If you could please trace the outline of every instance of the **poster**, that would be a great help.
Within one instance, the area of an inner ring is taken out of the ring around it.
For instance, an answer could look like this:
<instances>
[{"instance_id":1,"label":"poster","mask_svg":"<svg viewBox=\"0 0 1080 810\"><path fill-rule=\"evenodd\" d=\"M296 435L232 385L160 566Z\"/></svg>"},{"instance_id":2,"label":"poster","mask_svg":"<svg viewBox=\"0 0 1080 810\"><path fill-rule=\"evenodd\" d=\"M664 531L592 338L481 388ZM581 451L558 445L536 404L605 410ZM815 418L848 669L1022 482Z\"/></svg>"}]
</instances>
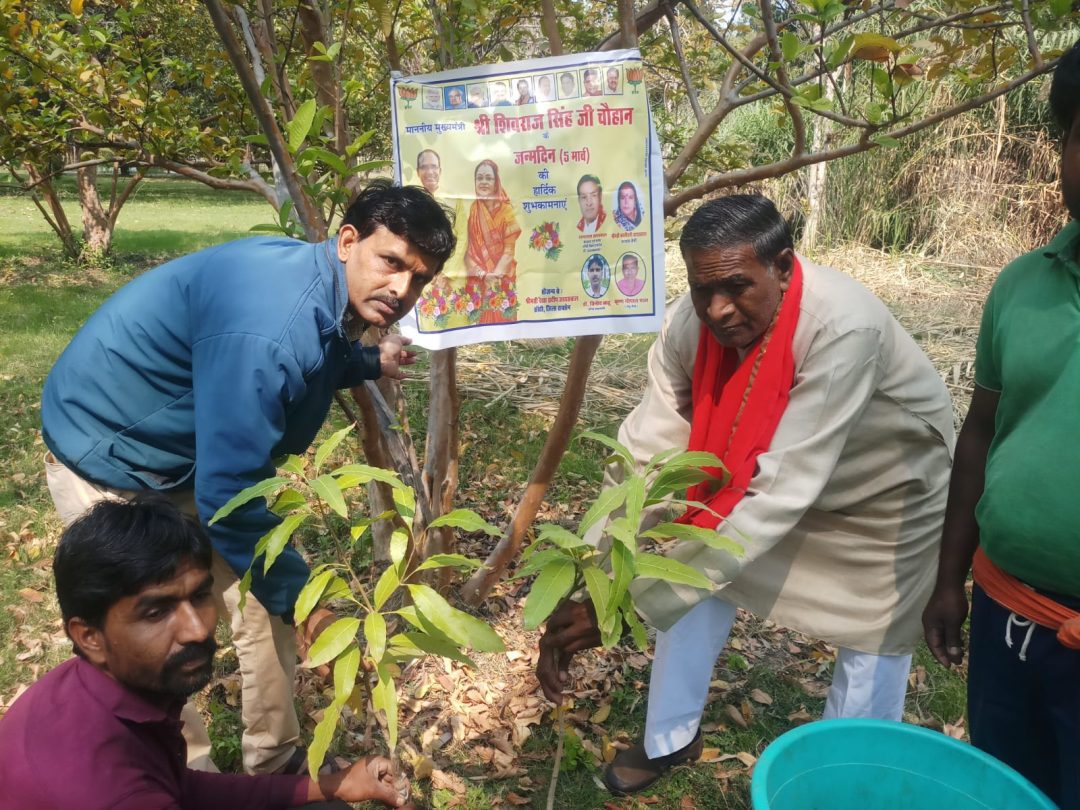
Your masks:
<instances>
[{"instance_id":1,"label":"poster","mask_svg":"<svg viewBox=\"0 0 1080 810\"><path fill-rule=\"evenodd\" d=\"M454 213L458 249L434 283L428 285L413 311L401 321L402 332L421 346L434 349L499 340L659 330L664 306L663 179L658 143L650 119L639 51L623 50L498 64L392 79L395 171L399 183L422 185Z\"/></svg>"}]
</instances>

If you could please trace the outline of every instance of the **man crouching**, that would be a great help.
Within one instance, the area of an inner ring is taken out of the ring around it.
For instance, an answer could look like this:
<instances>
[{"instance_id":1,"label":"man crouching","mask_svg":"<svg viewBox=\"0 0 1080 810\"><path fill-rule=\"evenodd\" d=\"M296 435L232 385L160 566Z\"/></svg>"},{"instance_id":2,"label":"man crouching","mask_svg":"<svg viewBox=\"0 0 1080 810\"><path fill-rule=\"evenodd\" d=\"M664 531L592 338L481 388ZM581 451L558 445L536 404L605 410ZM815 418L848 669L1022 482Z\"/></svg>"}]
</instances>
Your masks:
<instances>
[{"instance_id":1,"label":"man crouching","mask_svg":"<svg viewBox=\"0 0 1080 810\"><path fill-rule=\"evenodd\" d=\"M64 531L52 565L64 627L74 646L75 657L52 670L17 699L0 723L0 779L3 807L114 809L187 808L197 809L285 808L333 799L349 801L378 800L395 807L401 804L388 759L366 757L345 770L311 779L305 776L215 774L188 769L179 716L186 698L209 683L216 643L213 635L217 617L211 593L211 545L199 525L160 495L146 495L129 502L103 501Z\"/></svg>"}]
</instances>

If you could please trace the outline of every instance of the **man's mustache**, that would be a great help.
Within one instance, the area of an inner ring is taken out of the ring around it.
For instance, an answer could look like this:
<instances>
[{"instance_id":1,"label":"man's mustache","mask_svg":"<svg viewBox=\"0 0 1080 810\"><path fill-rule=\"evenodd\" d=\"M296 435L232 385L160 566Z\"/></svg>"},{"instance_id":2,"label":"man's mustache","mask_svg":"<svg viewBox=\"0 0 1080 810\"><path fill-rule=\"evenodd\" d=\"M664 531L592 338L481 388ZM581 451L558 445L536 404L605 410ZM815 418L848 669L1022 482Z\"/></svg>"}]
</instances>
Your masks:
<instances>
[{"instance_id":1,"label":"man's mustache","mask_svg":"<svg viewBox=\"0 0 1080 810\"><path fill-rule=\"evenodd\" d=\"M215 638L211 635L202 641L185 644L182 649L167 659L164 666L166 670L178 669L190 663L200 663L211 659L218 648Z\"/></svg>"},{"instance_id":2,"label":"man's mustache","mask_svg":"<svg viewBox=\"0 0 1080 810\"><path fill-rule=\"evenodd\" d=\"M400 310L401 306L401 301L399 298L392 296L375 296L374 300L376 300L386 305L396 312Z\"/></svg>"}]
</instances>

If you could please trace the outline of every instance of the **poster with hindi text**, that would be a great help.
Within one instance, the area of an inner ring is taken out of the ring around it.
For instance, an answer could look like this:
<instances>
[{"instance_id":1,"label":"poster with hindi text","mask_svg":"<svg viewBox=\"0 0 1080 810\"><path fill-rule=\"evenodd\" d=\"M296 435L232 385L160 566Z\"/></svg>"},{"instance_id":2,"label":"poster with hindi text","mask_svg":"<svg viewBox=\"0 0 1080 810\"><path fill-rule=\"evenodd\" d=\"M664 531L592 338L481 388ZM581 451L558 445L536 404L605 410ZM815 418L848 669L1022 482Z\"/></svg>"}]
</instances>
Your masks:
<instances>
[{"instance_id":1,"label":"poster with hindi text","mask_svg":"<svg viewBox=\"0 0 1080 810\"><path fill-rule=\"evenodd\" d=\"M497 64L391 79L395 167L398 183L422 185L454 213L457 248L441 274L425 290L413 311L401 321L402 332L421 346L433 349L500 340L659 330L664 306L663 176L658 144L651 122L639 51L623 50Z\"/></svg>"}]
</instances>

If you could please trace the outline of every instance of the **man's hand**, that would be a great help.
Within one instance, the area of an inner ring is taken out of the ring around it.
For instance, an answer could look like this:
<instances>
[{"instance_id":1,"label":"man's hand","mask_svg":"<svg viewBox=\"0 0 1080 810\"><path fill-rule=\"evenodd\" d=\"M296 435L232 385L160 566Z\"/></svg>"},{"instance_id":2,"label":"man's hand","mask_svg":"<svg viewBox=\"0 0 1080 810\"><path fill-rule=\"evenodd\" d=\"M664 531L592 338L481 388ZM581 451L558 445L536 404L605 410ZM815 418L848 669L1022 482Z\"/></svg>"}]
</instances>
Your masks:
<instances>
[{"instance_id":1,"label":"man's hand","mask_svg":"<svg viewBox=\"0 0 1080 810\"><path fill-rule=\"evenodd\" d=\"M537 668L537 675L546 698L557 704L562 704L563 690L569 681L568 669L573 656L578 651L601 646L601 635L592 601L578 602L567 599L562 602L548 620L544 634L539 642L540 652Z\"/></svg>"},{"instance_id":2,"label":"man's hand","mask_svg":"<svg viewBox=\"0 0 1080 810\"><path fill-rule=\"evenodd\" d=\"M408 799L408 782L404 782L404 790L402 791L393 773L391 762L386 757L364 757L345 770L319 777L318 782L310 782L308 798L308 802L338 799L346 802L377 801L391 807L402 807Z\"/></svg>"},{"instance_id":3,"label":"man's hand","mask_svg":"<svg viewBox=\"0 0 1080 810\"><path fill-rule=\"evenodd\" d=\"M939 584L935 589L923 613L922 620L927 644L935 658L944 666L958 665L963 661L964 651L961 630L968 613L968 601L963 587L943 586Z\"/></svg>"},{"instance_id":4,"label":"man's hand","mask_svg":"<svg viewBox=\"0 0 1080 810\"><path fill-rule=\"evenodd\" d=\"M402 366L411 365L416 362L416 352L405 348L412 340L399 334L388 334L380 339L379 343L381 375L385 377L400 380L406 378L401 369Z\"/></svg>"},{"instance_id":5,"label":"man's hand","mask_svg":"<svg viewBox=\"0 0 1080 810\"><path fill-rule=\"evenodd\" d=\"M333 612L325 608L317 608L310 613L303 626L296 629L298 654L301 660L306 660L310 648L319 635L333 623L338 618ZM325 680L330 678L331 671L329 665L322 665L311 670L316 676Z\"/></svg>"}]
</instances>

